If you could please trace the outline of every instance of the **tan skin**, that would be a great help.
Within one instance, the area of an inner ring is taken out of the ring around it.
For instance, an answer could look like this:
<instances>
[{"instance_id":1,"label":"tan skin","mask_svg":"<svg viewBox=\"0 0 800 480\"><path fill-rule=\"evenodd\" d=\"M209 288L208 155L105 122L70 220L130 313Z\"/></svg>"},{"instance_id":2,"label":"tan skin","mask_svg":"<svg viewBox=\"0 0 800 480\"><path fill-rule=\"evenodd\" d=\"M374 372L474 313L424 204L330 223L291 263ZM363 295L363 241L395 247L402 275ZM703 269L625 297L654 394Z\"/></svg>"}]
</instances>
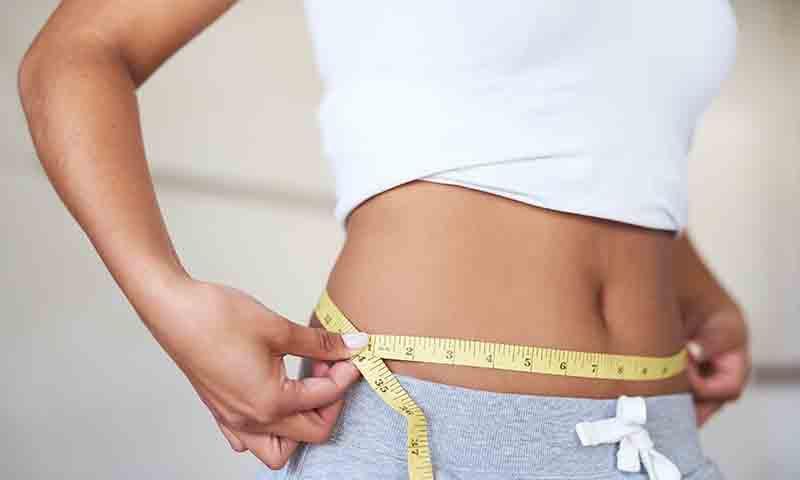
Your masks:
<instances>
[{"instance_id":1,"label":"tan skin","mask_svg":"<svg viewBox=\"0 0 800 480\"><path fill-rule=\"evenodd\" d=\"M660 355L675 353L690 339L701 345L708 372L702 376L695 360L686 375L645 383L597 381L432 365L390 362L394 372L445 383L497 391L609 398L623 393L647 395L691 391L695 397L699 423L742 393L749 371L747 331L742 311L707 269L686 235L676 240L669 233L601 219L546 210L466 188L415 181L374 196L354 210L348 221L348 238L327 283L330 294L360 329L369 332L464 337L595 351ZM145 157L135 91L168 58L234 4L233 0L65 0L60 3L27 51L19 70L19 94L40 161L60 198L87 235L113 277L150 331L191 382L235 451L250 451L272 469L284 465L300 441L325 442L342 407L341 397L359 377L341 337L289 321L241 290L192 277L178 259L159 209ZM287 352L312 359L310 377L297 381L287 378L282 358Z\"/></svg>"}]
</instances>

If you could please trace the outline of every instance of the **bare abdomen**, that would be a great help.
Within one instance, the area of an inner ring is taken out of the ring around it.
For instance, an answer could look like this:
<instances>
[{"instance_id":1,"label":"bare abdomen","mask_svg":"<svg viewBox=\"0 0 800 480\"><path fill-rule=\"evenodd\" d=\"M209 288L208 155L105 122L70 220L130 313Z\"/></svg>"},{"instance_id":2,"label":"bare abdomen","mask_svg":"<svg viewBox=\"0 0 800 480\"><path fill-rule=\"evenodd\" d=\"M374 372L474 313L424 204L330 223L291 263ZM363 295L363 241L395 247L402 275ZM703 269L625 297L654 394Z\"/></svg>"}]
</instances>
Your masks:
<instances>
[{"instance_id":1,"label":"bare abdomen","mask_svg":"<svg viewBox=\"0 0 800 480\"><path fill-rule=\"evenodd\" d=\"M354 210L349 219L347 240L330 275L327 288L333 300L361 331L376 333L452 337L590 351L657 356L673 355L686 341L672 283L671 259L674 241L671 234L612 221L553 211L463 187L415 181L373 197ZM665 380L643 382L596 380L419 363L388 361L389 367L396 373L453 385L500 392L592 397L662 394L689 390L684 374Z\"/></svg>"}]
</instances>

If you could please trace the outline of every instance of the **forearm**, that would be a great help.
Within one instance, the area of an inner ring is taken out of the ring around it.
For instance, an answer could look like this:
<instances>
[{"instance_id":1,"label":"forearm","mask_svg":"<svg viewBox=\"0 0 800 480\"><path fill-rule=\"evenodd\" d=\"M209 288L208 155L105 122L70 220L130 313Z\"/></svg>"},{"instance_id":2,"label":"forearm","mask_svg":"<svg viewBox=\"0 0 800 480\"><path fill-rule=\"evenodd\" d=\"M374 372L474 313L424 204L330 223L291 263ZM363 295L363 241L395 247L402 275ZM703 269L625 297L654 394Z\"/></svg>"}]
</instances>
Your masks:
<instances>
[{"instance_id":1,"label":"forearm","mask_svg":"<svg viewBox=\"0 0 800 480\"><path fill-rule=\"evenodd\" d=\"M158 303L170 286L187 277L170 240L159 208L145 157L134 83L124 62L111 50L87 41L68 45L41 47L26 58L19 71L19 92L33 142L40 161L57 194L88 237L115 280L146 323L153 305Z\"/></svg>"},{"instance_id":2,"label":"forearm","mask_svg":"<svg viewBox=\"0 0 800 480\"><path fill-rule=\"evenodd\" d=\"M684 319L691 325L696 324L691 319L707 317L710 313L727 308L738 308L734 299L715 277L704 262L691 241L688 232L684 232L676 241L674 261L675 286L680 306Z\"/></svg>"}]
</instances>

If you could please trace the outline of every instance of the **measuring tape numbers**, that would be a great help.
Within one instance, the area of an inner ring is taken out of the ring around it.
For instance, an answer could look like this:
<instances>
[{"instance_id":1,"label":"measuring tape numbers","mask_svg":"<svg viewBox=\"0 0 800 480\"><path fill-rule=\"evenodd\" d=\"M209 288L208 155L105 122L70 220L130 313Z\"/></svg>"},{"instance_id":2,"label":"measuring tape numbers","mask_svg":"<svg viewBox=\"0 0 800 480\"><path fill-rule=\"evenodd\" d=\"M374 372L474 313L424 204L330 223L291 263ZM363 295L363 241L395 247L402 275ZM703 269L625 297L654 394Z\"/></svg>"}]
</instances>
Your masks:
<instances>
[{"instance_id":1,"label":"measuring tape numbers","mask_svg":"<svg viewBox=\"0 0 800 480\"><path fill-rule=\"evenodd\" d=\"M685 348L670 357L651 357L575 351L523 345L516 345L452 338L370 334L368 345L353 355L352 360L370 386L384 402L407 419L407 455L410 480L432 480L434 476L429 447L427 421L425 415L387 366L384 359L466 366L575 377L637 381L666 379L686 369L687 353ZM340 334L359 332L331 299L328 292L324 290L315 309L316 315L326 330Z\"/></svg>"}]
</instances>

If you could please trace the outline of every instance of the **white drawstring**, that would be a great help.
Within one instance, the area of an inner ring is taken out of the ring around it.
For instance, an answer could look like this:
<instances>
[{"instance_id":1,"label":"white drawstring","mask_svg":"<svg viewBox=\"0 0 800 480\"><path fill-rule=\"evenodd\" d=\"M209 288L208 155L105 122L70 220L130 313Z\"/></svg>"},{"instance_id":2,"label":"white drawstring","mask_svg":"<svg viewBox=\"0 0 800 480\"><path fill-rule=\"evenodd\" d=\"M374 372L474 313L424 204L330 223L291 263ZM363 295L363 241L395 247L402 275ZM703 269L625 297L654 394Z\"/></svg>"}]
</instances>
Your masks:
<instances>
[{"instance_id":1,"label":"white drawstring","mask_svg":"<svg viewBox=\"0 0 800 480\"><path fill-rule=\"evenodd\" d=\"M681 480L681 474L678 468L668 459L653 448L653 443L648 433L643 426L646 422L646 404L644 398L621 396L617 399L616 417L595 421L578 423L575 428L582 445L591 446L608 443L619 443L619 449L617 453L617 467L620 471L631 472L639 472L643 463L650 480Z\"/></svg>"}]
</instances>

